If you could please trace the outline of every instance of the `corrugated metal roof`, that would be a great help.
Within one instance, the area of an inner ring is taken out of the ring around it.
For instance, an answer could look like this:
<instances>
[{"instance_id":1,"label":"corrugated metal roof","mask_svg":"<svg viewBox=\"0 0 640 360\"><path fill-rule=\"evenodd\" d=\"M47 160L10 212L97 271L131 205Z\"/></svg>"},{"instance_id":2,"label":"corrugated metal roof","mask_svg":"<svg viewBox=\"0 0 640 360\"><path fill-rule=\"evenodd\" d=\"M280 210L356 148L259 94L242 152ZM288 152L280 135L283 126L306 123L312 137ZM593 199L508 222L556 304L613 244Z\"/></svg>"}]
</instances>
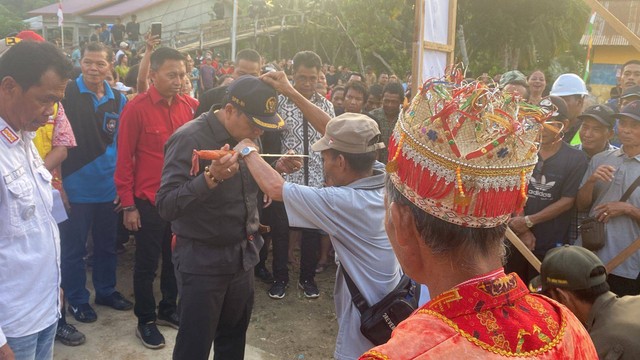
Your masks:
<instances>
[{"instance_id":1,"label":"corrugated metal roof","mask_svg":"<svg viewBox=\"0 0 640 360\"><path fill-rule=\"evenodd\" d=\"M100 18L125 16L136 12L142 9L167 1L168 0L125 0L125 1L106 7L100 9L84 15L84 16L89 17L98 17Z\"/></svg>"},{"instance_id":2,"label":"corrugated metal roof","mask_svg":"<svg viewBox=\"0 0 640 360\"><path fill-rule=\"evenodd\" d=\"M609 0L600 2L606 8L633 32L640 37L640 0ZM625 46L629 45L628 41L620 35L608 24L604 20L601 16L597 15L594 25L593 38L593 45L620 46ZM580 41L580 45L588 45L589 37L586 30Z\"/></svg>"},{"instance_id":3,"label":"corrugated metal roof","mask_svg":"<svg viewBox=\"0 0 640 360\"><path fill-rule=\"evenodd\" d=\"M123 0L64 0L62 3L63 13L71 15L81 15L88 12L93 11L102 7L111 5L111 4L119 2ZM27 13L34 16L37 15L53 15L57 14L58 4L56 3L50 5L30 11Z\"/></svg>"}]
</instances>

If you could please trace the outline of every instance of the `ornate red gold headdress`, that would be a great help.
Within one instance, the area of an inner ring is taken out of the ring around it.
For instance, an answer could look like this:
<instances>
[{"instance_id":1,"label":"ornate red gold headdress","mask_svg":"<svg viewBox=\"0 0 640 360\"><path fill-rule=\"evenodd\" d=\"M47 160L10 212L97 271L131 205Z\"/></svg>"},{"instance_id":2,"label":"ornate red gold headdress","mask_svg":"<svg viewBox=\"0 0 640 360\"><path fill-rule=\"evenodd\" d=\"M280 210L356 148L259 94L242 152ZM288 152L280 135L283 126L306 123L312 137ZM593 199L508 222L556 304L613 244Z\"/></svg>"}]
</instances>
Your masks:
<instances>
[{"instance_id":1,"label":"ornate red gold headdress","mask_svg":"<svg viewBox=\"0 0 640 360\"><path fill-rule=\"evenodd\" d=\"M543 123L550 116L539 108L525 103L518 98L478 82L462 84L461 71L454 69L451 74L442 79L427 80L406 111L400 114L389 143L389 160L387 170L396 188L413 203L428 213L446 221L466 227L494 227L507 221L512 213L522 208L525 203L529 178L537 161L538 146L536 142Z\"/></svg>"}]
</instances>

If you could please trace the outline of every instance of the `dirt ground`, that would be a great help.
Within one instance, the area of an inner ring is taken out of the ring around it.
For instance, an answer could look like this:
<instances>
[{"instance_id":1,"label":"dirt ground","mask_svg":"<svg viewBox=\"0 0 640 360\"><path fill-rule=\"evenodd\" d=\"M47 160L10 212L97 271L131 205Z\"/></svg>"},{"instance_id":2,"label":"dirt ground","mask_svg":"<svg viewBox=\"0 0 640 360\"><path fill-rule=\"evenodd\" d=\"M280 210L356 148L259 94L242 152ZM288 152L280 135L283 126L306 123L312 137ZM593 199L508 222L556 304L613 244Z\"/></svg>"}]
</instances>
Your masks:
<instances>
[{"instance_id":1,"label":"dirt ground","mask_svg":"<svg viewBox=\"0 0 640 360\"><path fill-rule=\"evenodd\" d=\"M255 302L252 316L247 335L247 352L245 358L249 360L301 360L332 359L337 329L333 300L333 291L336 266L332 265L324 272L315 277L320 290L320 298L312 300L306 299L296 286L298 277L298 265L291 265L290 284L284 299L274 300L268 297L267 292L269 286L257 280L255 286ZM71 316L67 316L67 320L85 334L87 338L86 344L76 347L67 347L56 341L54 355L54 360L123 360L170 359L177 331L168 327L158 327L165 337L167 344L164 349L156 350L146 349L135 336L136 319L132 311L121 312L105 307L91 304L98 314L97 322L89 324L79 323ZM126 297L133 300L132 274L134 247L128 245L126 253L119 256L117 289ZM157 279L156 284L156 300L160 299ZM270 269L271 254L267 263Z\"/></svg>"}]
</instances>

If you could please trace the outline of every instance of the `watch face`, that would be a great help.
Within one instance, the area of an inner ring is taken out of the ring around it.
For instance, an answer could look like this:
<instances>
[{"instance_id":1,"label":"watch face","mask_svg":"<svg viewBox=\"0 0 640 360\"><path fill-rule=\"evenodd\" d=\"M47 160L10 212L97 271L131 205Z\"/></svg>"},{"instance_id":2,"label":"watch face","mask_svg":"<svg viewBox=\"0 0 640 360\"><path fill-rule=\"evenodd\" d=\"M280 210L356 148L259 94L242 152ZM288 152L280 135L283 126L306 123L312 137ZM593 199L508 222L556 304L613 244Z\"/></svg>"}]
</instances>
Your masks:
<instances>
[{"instance_id":1,"label":"watch face","mask_svg":"<svg viewBox=\"0 0 640 360\"><path fill-rule=\"evenodd\" d=\"M245 147L245 148L241 150L241 154L242 156L246 156L250 154L254 149L251 147Z\"/></svg>"}]
</instances>

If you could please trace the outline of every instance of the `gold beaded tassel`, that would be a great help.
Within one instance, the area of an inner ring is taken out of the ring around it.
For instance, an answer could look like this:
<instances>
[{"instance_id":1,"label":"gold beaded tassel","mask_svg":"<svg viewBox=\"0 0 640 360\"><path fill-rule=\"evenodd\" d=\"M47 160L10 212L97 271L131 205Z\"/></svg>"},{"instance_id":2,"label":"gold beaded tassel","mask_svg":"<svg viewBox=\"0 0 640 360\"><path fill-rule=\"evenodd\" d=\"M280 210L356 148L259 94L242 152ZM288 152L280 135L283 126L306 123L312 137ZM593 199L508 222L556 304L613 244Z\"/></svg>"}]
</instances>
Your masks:
<instances>
[{"instance_id":1,"label":"gold beaded tassel","mask_svg":"<svg viewBox=\"0 0 640 360\"><path fill-rule=\"evenodd\" d=\"M528 186L526 178L526 172L524 168L521 172L520 183L520 200L517 207L519 209L523 208L528 198L527 193Z\"/></svg>"},{"instance_id":2,"label":"gold beaded tassel","mask_svg":"<svg viewBox=\"0 0 640 360\"><path fill-rule=\"evenodd\" d=\"M456 169L456 184L457 190L454 196L454 205L465 207L469 205L471 201L471 196L465 194L462 181L461 171L461 167L459 165Z\"/></svg>"},{"instance_id":3,"label":"gold beaded tassel","mask_svg":"<svg viewBox=\"0 0 640 360\"><path fill-rule=\"evenodd\" d=\"M402 149L403 144L405 135L406 134L402 133L399 140L397 145L396 150L392 159L387 162L386 169L387 173L394 173L398 171L398 163L397 159Z\"/></svg>"}]
</instances>

